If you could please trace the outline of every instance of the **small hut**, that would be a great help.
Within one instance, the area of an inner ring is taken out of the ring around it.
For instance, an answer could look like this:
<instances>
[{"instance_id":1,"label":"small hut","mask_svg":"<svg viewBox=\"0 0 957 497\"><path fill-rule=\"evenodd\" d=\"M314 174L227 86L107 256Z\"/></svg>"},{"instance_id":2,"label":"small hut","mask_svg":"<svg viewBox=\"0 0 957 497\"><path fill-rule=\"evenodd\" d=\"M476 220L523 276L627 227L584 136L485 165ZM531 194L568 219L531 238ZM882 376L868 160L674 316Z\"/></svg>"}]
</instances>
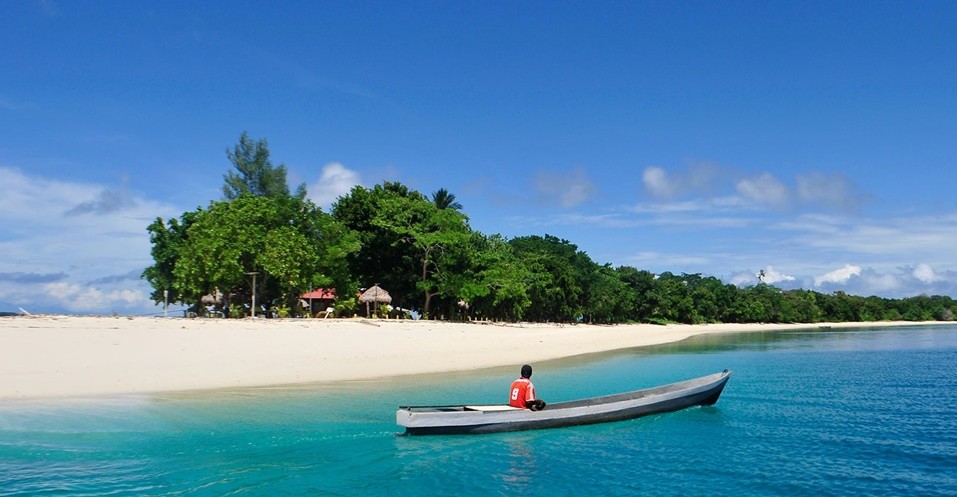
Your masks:
<instances>
[{"instance_id":1,"label":"small hut","mask_svg":"<svg viewBox=\"0 0 957 497\"><path fill-rule=\"evenodd\" d=\"M375 285L360 294L359 301L361 303L365 303L367 310L367 318L369 315L369 304L372 303L376 314L378 311L378 307L380 303L388 304L391 303L392 299L388 292L377 285Z\"/></svg>"},{"instance_id":2,"label":"small hut","mask_svg":"<svg viewBox=\"0 0 957 497\"><path fill-rule=\"evenodd\" d=\"M221 293L217 287L211 294L203 295L200 299L199 305L197 307L196 312L200 313L205 316L217 316L219 312L224 318L226 313L222 311L228 303L227 295Z\"/></svg>"},{"instance_id":3,"label":"small hut","mask_svg":"<svg viewBox=\"0 0 957 497\"><path fill-rule=\"evenodd\" d=\"M201 296L200 303L205 306L222 305L225 301L225 295L216 287L213 292L209 294Z\"/></svg>"},{"instance_id":4,"label":"small hut","mask_svg":"<svg viewBox=\"0 0 957 497\"><path fill-rule=\"evenodd\" d=\"M301 295L300 298L309 315L318 317L321 313L325 318L329 316L332 307L336 298L335 290L331 289L319 288Z\"/></svg>"}]
</instances>

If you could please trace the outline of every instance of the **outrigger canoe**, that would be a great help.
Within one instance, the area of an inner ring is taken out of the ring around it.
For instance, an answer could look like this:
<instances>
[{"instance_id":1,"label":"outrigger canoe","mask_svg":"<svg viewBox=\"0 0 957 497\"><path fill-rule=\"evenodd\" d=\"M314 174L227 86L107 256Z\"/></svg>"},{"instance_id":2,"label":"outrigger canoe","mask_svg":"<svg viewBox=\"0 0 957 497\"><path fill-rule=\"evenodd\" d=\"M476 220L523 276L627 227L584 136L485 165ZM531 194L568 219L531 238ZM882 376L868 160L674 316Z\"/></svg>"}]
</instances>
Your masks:
<instances>
[{"instance_id":1,"label":"outrigger canoe","mask_svg":"<svg viewBox=\"0 0 957 497\"><path fill-rule=\"evenodd\" d=\"M405 428L405 433L415 435L442 434L476 434L554 428L626 420L657 413L674 411L697 405L712 405L716 403L732 372L728 370L710 375L660 386L618 394L550 404L544 410L534 411L502 405L400 406L396 413L396 423Z\"/></svg>"}]
</instances>

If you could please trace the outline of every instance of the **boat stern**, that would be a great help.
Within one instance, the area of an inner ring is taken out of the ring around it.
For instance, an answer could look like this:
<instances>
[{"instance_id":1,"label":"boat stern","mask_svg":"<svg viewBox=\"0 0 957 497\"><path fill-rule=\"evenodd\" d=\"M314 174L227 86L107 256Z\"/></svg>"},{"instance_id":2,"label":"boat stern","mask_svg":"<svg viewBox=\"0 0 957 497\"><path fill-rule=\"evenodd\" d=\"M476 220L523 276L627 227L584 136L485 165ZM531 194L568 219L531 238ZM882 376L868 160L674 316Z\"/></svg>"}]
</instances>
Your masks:
<instances>
[{"instance_id":1,"label":"boat stern","mask_svg":"<svg viewBox=\"0 0 957 497\"><path fill-rule=\"evenodd\" d=\"M396 424L404 428L408 428L410 426L413 414L412 410L401 408L396 411Z\"/></svg>"}]
</instances>

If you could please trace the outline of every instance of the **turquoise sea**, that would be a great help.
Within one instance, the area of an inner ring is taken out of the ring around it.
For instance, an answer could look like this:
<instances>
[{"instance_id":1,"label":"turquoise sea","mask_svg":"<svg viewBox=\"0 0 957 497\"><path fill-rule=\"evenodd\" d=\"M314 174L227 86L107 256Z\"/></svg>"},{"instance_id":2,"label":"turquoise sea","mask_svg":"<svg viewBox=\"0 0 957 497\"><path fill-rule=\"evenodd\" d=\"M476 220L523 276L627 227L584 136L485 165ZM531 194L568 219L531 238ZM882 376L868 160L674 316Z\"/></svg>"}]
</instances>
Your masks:
<instances>
[{"instance_id":1,"label":"turquoise sea","mask_svg":"<svg viewBox=\"0 0 957 497\"><path fill-rule=\"evenodd\" d=\"M489 496L649 495L654 496L957 496L957 325L932 327L781 332L696 338L677 344L536 364L533 380L542 399L558 401L656 385L728 369L735 371L718 404L616 423L530 432L469 436L401 437L393 417L399 404L501 402L519 366L464 373L328 385L0 404L0 496L440 495Z\"/></svg>"}]
</instances>

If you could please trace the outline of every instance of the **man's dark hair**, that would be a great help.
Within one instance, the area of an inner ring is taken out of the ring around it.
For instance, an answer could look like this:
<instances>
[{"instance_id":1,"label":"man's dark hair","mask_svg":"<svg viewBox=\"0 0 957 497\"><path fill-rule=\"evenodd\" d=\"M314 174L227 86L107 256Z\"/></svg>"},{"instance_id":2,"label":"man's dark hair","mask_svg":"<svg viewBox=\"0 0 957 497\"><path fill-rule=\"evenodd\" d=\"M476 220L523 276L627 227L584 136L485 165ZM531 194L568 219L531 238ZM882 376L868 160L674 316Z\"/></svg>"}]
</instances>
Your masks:
<instances>
[{"instance_id":1,"label":"man's dark hair","mask_svg":"<svg viewBox=\"0 0 957 497\"><path fill-rule=\"evenodd\" d=\"M521 376L524 378L530 378L532 374L532 368L531 366L526 364L522 366L521 371Z\"/></svg>"}]
</instances>

